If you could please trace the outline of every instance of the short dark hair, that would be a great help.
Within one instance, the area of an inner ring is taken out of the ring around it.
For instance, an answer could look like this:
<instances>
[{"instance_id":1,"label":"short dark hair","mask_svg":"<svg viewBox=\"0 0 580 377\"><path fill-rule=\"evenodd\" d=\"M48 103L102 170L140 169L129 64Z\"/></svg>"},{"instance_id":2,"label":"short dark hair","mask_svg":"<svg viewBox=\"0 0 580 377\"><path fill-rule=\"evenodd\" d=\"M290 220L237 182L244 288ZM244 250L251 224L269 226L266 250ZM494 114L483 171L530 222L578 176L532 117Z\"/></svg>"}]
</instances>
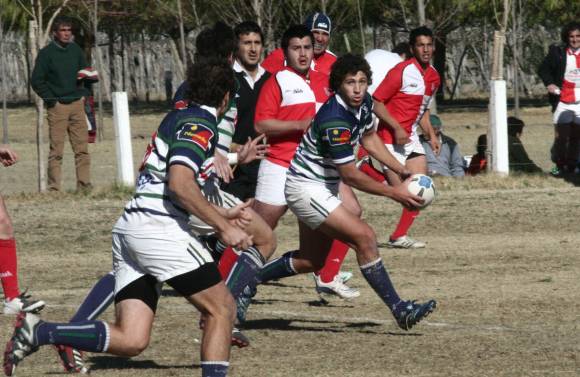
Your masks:
<instances>
[{"instance_id":1,"label":"short dark hair","mask_svg":"<svg viewBox=\"0 0 580 377\"><path fill-rule=\"evenodd\" d=\"M372 73L368 62L361 56L347 53L336 60L332 66L329 81L329 85L332 91L337 92L341 85L345 77L349 74L355 74L361 71L367 76L368 84L372 85Z\"/></svg>"},{"instance_id":2,"label":"short dark hair","mask_svg":"<svg viewBox=\"0 0 580 377\"><path fill-rule=\"evenodd\" d=\"M574 21L572 21L565 25L562 30L561 35L561 39L564 44L564 45L568 46L569 43L568 38L569 40L569 35L572 31L576 30L580 30L580 22Z\"/></svg>"},{"instance_id":3,"label":"short dark hair","mask_svg":"<svg viewBox=\"0 0 580 377\"><path fill-rule=\"evenodd\" d=\"M411 47L415 45L416 39L420 36L425 36L433 38L433 33L431 29L425 26L421 26L412 30L411 30L409 38L409 44Z\"/></svg>"},{"instance_id":4,"label":"short dark hair","mask_svg":"<svg viewBox=\"0 0 580 377\"><path fill-rule=\"evenodd\" d=\"M73 22L71 18L64 16L60 16L56 18L55 18L53 22L51 27L51 31L54 32L58 31L61 26L70 26L72 29L73 23Z\"/></svg>"},{"instance_id":5,"label":"short dark hair","mask_svg":"<svg viewBox=\"0 0 580 377\"><path fill-rule=\"evenodd\" d=\"M205 105L213 107L218 107L221 103L226 93L234 94L235 88L235 80L233 70L228 62L222 58L214 57L200 59L188 67L186 80L187 84L187 89L185 95L187 99L199 105Z\"/></svg>"},{"instance_id":6,"label":"short dark hair","mask_svg":"<svg viewBox=\"0 0 580 377\"><path fill-rule=\"evenodd\" d=\"M398 55L404 55L406 60L407 59L411 57L411 51L410 46L408 42L400 42L402 43L398 43L393 49L392 52L397 54Z\"/></svg>"},{"instance_id":7,"label":"short dark hair","mask_svg":"<svg viewBox=\"0 0 580 377\"><path fill-rule=\"evenodd\" d=\"M309 37L312 43L314 42L314 38L312 33L305 25L301 24L296 24L289 27L284 33L281 40L281 47L285 53L289 45L289 41L293 38L297 38L301 39L305 37Z\"/></svg>"},{"instance_id":8,"label":"short dark hair","mask_svg":"<svg viewBox=\"0 0 580 377\"><path fill-rule=\"evenodd\" d=\"M264 42L264 37L263 32L260 26L256 22L252 21L243 21L235 26L234 31L236 42L240 42L239 41L240 36L245 35L251 33L255 33L259 34L261 39L262 43Z\"/></svg>"},{"instance_id":9,"label":"short dark hair","mask_svg":"<svg viewBox=\"0 0 580 377\"><path fill-rule=\"evenodd\" d=\"M512 116L511 116L507 118L507 127L508 135L512 136L516 136L517 134L521 134L525 125L524 121L516 117Z\"/></svg>"},{"instance_id":10,"label":"short dark hair","mask_svg":"<svg viewBox=\"0 0 580 377\"><path fill-rule=\"evenodd\" d=\"M195 56L196 60L201 57L207 58L210 57L216 57L224 59L228 59L233 52L235 47L235 40L233 30L229 26L219 20L210 28L204 28L198 35L196 39L196 51Z\"/></svg>"}]
</instances>

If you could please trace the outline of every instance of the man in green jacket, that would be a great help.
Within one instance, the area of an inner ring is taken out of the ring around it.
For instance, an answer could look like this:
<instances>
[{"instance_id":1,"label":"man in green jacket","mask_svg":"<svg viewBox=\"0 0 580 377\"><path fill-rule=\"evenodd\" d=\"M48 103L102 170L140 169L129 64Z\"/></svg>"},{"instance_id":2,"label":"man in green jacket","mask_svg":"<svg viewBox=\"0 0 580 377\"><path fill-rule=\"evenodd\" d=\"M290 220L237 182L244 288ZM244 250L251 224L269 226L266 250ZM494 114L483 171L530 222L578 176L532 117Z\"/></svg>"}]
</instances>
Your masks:
<instances>
[{"instance_id":1,"label":"man in green jacket","mask_svg":"<svg viewBox=\"0 0 580 377\"><path fill-rule=\"evenodd\" d=\"M52 29L53 39L47 46L40 50L32 74L31 81L32 87L35 91L44 101L48 109L48 114L50 149L48 163L48 182L49 190L57 191L61 190L61 171L65 137L68 132L75 159L77 182L77 189L90 189L90 157L88 151L88 132L84 107L84 96L88 94L87 90L77 82L77 73L88 66L81 49L73 40L72 27L72 20L65 18L59 18L54 21Z\"/></svg>"}]
</instances>

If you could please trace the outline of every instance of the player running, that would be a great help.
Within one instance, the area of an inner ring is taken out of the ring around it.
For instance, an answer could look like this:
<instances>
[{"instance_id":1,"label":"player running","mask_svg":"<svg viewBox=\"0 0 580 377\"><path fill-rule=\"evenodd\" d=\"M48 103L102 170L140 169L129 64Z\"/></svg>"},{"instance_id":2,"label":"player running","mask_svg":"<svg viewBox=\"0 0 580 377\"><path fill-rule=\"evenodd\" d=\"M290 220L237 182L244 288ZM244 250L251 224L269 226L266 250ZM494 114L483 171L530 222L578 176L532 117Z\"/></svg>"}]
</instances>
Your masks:
<instances>
[{"instance_id":1,"label":"player running","mask_svg":"<svg viewBox=\"0 0 580 377\"><path fill-rule=\"evenodd\" d=\"M90 352L104 352L129 357L139 355L148 345L160 291L160 283L166 282L196 307L205 318L201 348L201 364L202 376L226 376L229 364L230 343L235 313L235 303L230 292L222 280L209 251L190 231L191 214L213 228L223 243L245 250L238 262L244 266L236 278L237 285L229 289L234 292L244 287L262 263L260 252L252 245L254 241L249 230L254 219L242 204L228 210L212 206L204 197L196 180L214 153L217 142L217 120L226 110L230 94L235 90L233 70L226 61L198 61L188 71L188 92L189 106L185 109L172 111L165 117L153 139L154 148L150 149L137 183L136 193L113 228L113 262L115 278L115 294L116 320L114 324L94 320L72 323L54 323L41 321L38 316L28 313L20 313L13 334L6 347L4 357L4 372L9 376L13 374L18 363L41 346L51 344L59 344Z\"/></svg>"},{"instance_id":2,"label":"player running","mask_svg":"<svg viewBox=\"0 0 580 377\"><path fill-rule=\"evenodd\" d=\"M376 236L372 228L344 205L338 195L340 182L355 188L375 195L388 197L408 207L418 206L422 199L410 193L404 185L388 186L377 182L358 170L355 165L354 149L360 142L373 157L403 177L410 175L407 169L390 154L375 131L372 118L372 100L367 91L371 75L368 63L361 57L348 54L339 58L333 67L330 79L330 86L335 93L318 112L312 125L304 135L288 170L285 186L285 195L289 208L299 218L300 246L298 251L288 253L264 266L258 277L263 282L313 271L319 268L324 261L334 239L339 239L354 247L362 274L370 285L389 308L401 329L408 330L435 309L436 303L433 299L422 304L401 299L392 284L378 252Z\"/></svg>"}]
</instances>

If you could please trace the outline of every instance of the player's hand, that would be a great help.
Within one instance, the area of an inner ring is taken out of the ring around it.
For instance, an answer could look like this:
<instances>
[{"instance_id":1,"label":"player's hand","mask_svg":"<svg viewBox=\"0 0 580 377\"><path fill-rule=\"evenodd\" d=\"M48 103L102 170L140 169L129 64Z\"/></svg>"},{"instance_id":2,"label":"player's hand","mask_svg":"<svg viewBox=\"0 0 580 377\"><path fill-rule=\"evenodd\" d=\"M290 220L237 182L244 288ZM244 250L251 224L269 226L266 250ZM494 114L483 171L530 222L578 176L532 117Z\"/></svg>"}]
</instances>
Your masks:
<instances>
[{"instance_id":1,"label":"player's hand","mask_svg":"<svg viewBox=\"0 0 580 377\"><path fill-rule=\"evenodd\" d=\"M547 88L549 93L555 95L560 95L561 90L560 89L559 87L554 84L551 84L547 86Z\"/></svg>"},{"instance_id":2,"label":"player's hand","mask_svg":"<svg viewBox=\"0 0 580 377\"><path fill-rule=\"evenodd\" d=\"M215 173L211 173L209 177L205 181L204 185L200 188L207 201L219 207L223 207L223 200L220 194L219 187L219 180Z\"/></svg>"},{"instance_id":3,"label":"player's hand","mask_svg":"<svg viewBox=\"0 0 580 377\"><path fill-rule=\"evenodd\" d=\"M253 201L249 200L239 204L234 207L227 209L226 210L224 215L232 224L237 226L242 229L246 229L246 228L251 222L253 217L252 213L249 209Z\"/></svg>"},{"instance_id":4,"label":"player's hand","mask_svg":"<svg viewBox=\"0 0 580 377\"><path fill-rule=\"evenodd\" d=\"M233 172L229 164L227 157L222 155L221 153L216 151L214 155L214 165L217 176L221 179L226 183L229 183L232 178L233 180Z\"/></svg>"},{"instance_id":5,"label":"player's hand","mask_svg":"<svg viewBox=\"0 0 580 377\"><path fill-rule=\"evenodd\" d=\"M16 163L18 160L18 156L15 151L14 151L9 147L5 145L1 145L0 148L0 162L3 166L7 167L12 165Z\"/></svg>"},{"instance_id":6,"label":"player's hand","mask_svg":"<svg viewBox=\"0 0 580 377\"><path fill-rule=\"evenodd\" d=\"M262 142L265 138L265 134L261 134L252 140L249 136L247 141L238 151L238 164L246 164L251 162L257 159L264 159L268 151L269 145Z\"/></svg>"},{"instance_id":7,"label":"player's hand","mask_svg":"<svg viewBox=\"0 0 580 377\"><path fill-rule=\"evenodd\" d=\"M424 201L421 197L413 194L407 189L407 182L403 182L401 185L395 186L392 189L389 196L392 199L400 203L404 206L411 209L419 207Z\"/></svg>"},{"instance_id":8,"label":"player's hand","mask_svg":"<svg viewBox=\"0 0 580 377\"><path fill-rule=\"evenodd\" d=\"M253 244L253 236L248 235L245 231L238 227L227 222L228 226L222 231L218 233L218 238L225 244L241 250L245 250L246 249Z\"/></svg>"},{"instance_id":9,"label":"player's hand","mask_svg":"<svg viewBox=\"0 0 580 377\"><path fill-rule=\"evenodd\" d=\"M433 151L437 157L440 153L441 147L441 145L438 138L434 135L430 138L429 143Z\"/></svg>"},{"instance_id":10,"label":"player's hand","mask_svg":"<svg viewBox=\"0 0 580 377\"><path fill-rule=\"evenodd\" d=\"M410 141L409 135L407 133L403 128L398 127L394 129L395 144L399 145L403 145L409 143Z\"/></svg>"},{"instance_id":11,"label":"player's hand","mask_svg":"<svg viewBox=\"0 0 580 377\"><path fill-rule=\"evenodd\" d=\"M408 179L413 173L409 170L406 168L403 169L403 170L398 173L400 177L403 181Z\"/></svg>"}]
</instances>

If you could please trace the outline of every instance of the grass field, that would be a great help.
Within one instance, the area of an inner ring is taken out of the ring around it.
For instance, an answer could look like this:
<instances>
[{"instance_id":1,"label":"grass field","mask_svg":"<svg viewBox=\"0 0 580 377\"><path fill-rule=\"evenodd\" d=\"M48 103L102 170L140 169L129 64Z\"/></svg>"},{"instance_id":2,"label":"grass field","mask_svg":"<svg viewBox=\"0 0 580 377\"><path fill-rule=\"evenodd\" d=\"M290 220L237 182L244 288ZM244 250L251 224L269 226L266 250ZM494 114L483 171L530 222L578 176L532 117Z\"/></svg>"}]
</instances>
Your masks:
<instances>
[{"instance_id":1,"label":"grass field","mask_svg":"<svg viewBox=\"0 0 580 377\"><path fill-rule=\"evenodd\" d=\"M359 274L353 252L348 256L344 269L356 272L351 284L361 290L362 296L352 301L333 301L321 306L309 276L296 277L261 287L248 316L245 333L252 339L252 347L232 352L230 375L243 377L310 376L340 377L431 376L580 376L580 265L578 216L580 212L580 191L572 183L547 177L506 177L484 176L460 180L436 179L440 198L416 220L410 234L429 243L426 249L418 251L380 250L402 297L417 299L435 298L439 304L437 312L408 333L398 329L387 310ZM110 230L131 192L110 187L114 179L114 149L110 128L105 141L92 147L93 175L97 188L92 194L35 194L33 134L33 110L20 109L10 114L12 144L22 156L20 166L0 170L0 189L5 195L16 228L22 285L49 303L42 316L51 320L68 319L96 279L111 268ZM86 357L95 375L126 376L180 376L199 375L199 333L196 312L168 290L163 293L149 350L130 360L95 354ZM523 119L528 123L523 140L532 158L544 169L549 169L548 151L552 137L548 108L523 110ZM458 141L464 154L473 154L475 138L486 130L487 116L482 112L441 114L447 133ZM400 207L390 201L360 194L365 217L383 242L398 220ZM61 373L54 350L46 347L23 362L17 372L20 377ZM136 163L161 113L141 113L132 117ZM296 219L286 214L276 232L280 243L276 255L297 246ZM13 318L4 316L0 318L0 342L9 339ZM72 156L67 155L67 188L73 188ZM103 317L112 319L111 309Z\"/></svg>"}]
</instances>

